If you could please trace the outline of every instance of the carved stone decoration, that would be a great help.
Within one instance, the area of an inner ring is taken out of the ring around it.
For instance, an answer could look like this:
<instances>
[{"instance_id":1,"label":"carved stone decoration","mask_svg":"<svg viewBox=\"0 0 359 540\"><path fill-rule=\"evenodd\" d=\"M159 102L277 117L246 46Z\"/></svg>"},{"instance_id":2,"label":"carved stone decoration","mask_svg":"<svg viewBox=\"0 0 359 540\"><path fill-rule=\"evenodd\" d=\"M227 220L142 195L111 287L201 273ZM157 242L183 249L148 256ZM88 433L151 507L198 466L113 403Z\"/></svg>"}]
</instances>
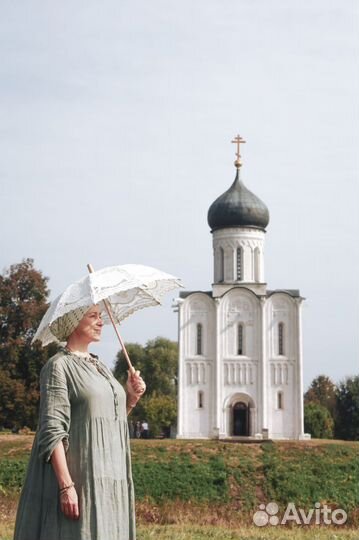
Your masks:
<instances>
[{"instance_id":1,"label":"carved stone decoration","mask_svg":"<svg viewBox=\"0 0 359 540\"><path fill-rule=\"evenodd\" d=\"M197 300L193 301L192 300L190 308L192 313L206 313L207 311L205 304L201 301Z\"/></svg>"},{"instance_id":2,"label":"carved stone decoration","mask_svg":"<svg viewBox=\"0 0 359 540\"><path fill-rule=\"evenodd\" d=\"M229 307L229 311L232 312L238 313L241 311L250 311L250 305L248 302L241 300L232 300L230 303Z\"/></svg>"},{"instance_id":3,"label":"carved stone decoration","mask_svg":"<svg viewBox=\"0 0 359 540\"><path fill-rule=\"evenodd\" d=\"M272 386L280 386L289 384L289 368L287 362L272 362L270 368L270 382Z\"/></svg>"},{"instance_id":4,"label":"carved stone decoration","mask_svg":"<svg viewBox=\"0 0 359 540\"><path fill-rule=\"evenodd\" d=\"M233 301L230 305L229 310L229 312L236 313L240 313L241 309L241 302L237 301L238 302Z\"/></svg>"},{"instance_id":5,"label":"carved stone decoration","mask_svg":"<svg viewBox=\"0 0 359 540\"><path fill-rule=\"evenodd\" d=\"M239 386L254 385L254 380L255 366L245 362L225 362L223 368L223 379L225 385L241 385Z\"/></svg>"}]
</instances>

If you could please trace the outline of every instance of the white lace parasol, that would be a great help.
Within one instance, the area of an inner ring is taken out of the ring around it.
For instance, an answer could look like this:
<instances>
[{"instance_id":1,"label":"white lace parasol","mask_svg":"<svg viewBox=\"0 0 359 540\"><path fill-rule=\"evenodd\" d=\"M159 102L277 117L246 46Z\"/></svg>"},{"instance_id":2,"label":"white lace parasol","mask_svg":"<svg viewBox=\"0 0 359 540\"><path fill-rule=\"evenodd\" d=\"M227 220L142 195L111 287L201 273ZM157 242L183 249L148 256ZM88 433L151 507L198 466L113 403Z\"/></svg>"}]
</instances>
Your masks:
<instances>
[{"instance_id":1,"label":"white lace parasol","mask_svg":"<svg viewBox=\"0 0 359 540\"><path fill-rule=\"evenodd\" d=\"M52 302L42 320L32 341L40 340L43 346L58 340L51 332L50 326L55 320L76 309L90 307L95 304L99 305L103 314L103 320L105 324L111 323L105 304L107 302L115 322L119 323L137 310L147 307L160 304L164 294L173 289L184 286L179 279L169 274L148 266L131 264L107 267L87 275L71 285L59 296Z\"/></svg>"}]
</instances>

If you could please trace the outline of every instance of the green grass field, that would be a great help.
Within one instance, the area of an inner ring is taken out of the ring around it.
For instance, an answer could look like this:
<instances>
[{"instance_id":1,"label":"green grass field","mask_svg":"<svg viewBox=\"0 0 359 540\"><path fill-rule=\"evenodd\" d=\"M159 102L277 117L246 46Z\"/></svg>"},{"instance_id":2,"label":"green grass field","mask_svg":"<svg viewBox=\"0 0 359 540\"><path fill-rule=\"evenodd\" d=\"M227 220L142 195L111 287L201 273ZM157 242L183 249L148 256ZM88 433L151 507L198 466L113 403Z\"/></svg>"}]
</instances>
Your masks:
<instances>
[{"instance_id":1,"label":"green grass field","mask_svg":"<svg viewBox=\"0 0 359 540\"><path fill-rule=\"evenodd\" d=\"M338 441L300 441L253 444L240 444L216 441L151 440L133 440L132 445L132 462L136 496L136 513L139 540L154 538L159 540L174 539L273 539L288 538L301 539L312 538L320 540L358 538L356 527L359 522L359 443ZM34 435L0 434L0 540L11 540L17 503ZM293 502L307 512L315 503L326 504L331 508L342 508L349 514L346 526L322 525L301 526L295 524L291 527L282 525L257 527L253 524L253 515L261 503L267 503L274 500L279 506L278 515L282 515L288 502Z\"/></svg>"}]
</instances>

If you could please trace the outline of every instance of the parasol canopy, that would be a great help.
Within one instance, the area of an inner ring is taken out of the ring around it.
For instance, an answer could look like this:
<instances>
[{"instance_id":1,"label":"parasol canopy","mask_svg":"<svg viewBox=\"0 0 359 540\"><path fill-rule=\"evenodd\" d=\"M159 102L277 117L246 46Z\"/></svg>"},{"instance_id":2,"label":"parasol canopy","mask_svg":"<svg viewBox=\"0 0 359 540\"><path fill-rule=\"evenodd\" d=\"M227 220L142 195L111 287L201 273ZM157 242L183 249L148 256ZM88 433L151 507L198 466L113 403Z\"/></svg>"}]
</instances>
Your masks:
<instances>
[{"instance_id":1,"label":"parasol canopy","mask_svg":"<svg viewBox=\"0 0 359 540\"><path fill-rule=\"evenodd\" d=\"M183 286L179 278L152 267L134 264L123 265L107 267L97 271L92 271L89 265L90 273L66 288L67 289L51 303L40 324L33 338L32 342L40 340L43 346L59 341L51 331L51 324L63 316L72 312L79 318L93 305L98 304L103 315L103 322L107 324L115 322L119 323L136 311L147 307L161 304L163 296L168 292L176 288Z\"/></svg>"}]
</instances>

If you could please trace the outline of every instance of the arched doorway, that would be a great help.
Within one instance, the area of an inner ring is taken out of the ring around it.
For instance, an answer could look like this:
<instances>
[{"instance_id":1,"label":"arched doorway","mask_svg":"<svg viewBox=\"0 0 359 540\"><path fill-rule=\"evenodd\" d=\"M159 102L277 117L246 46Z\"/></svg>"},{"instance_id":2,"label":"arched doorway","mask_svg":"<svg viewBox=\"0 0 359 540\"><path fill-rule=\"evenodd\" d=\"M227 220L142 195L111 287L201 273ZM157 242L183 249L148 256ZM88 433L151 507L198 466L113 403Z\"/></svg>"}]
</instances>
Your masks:
<instances>
[{"instance_id":1,"label":"arched doorway","mask_svg":"<svg viewBox=\"0 0 359 540\"><path fill-rule=\"evenodd\" d=\"M232 436L249 436L250 432L249 419L249 405L243 402L244 401L239 401L234 404L232 408Z\"/></svg>"},{"instance_id":2,"label":"arched doorway","mask_svg":"<svg viewBox=\"0 0 359 540\"><path fill-rule=\"evenodd\" d=\"M223 431L226 437L238 436L245 437L253 437L255 434L258 426L257 411L254 399L249 394L242 392L236 392L226 397L223 404Z\"/></svg>"}]
</instances>

